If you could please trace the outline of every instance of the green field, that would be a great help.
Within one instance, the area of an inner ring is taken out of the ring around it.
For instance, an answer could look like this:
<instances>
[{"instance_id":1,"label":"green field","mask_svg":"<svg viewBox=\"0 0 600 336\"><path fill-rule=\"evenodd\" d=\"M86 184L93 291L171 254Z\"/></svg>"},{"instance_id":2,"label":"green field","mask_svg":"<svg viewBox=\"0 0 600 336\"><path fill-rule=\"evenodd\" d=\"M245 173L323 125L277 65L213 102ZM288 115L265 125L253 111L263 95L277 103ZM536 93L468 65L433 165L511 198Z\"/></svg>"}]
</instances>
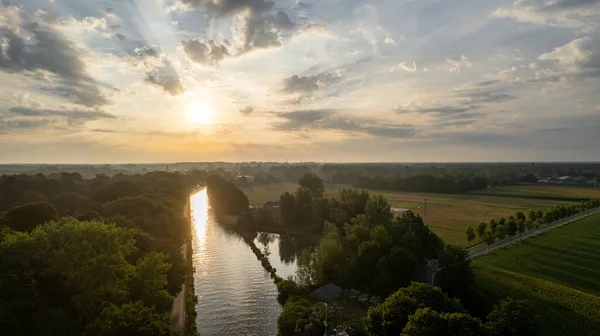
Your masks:
<instances>
[{"instance_id":1,"label":"green field","mask_svg":"<svg viewBox=\"0 0 600 336\"><path fill-rule=\"evenodd\" d=\"M465 230L470 225L476 226L479 222L514 215L517 211L544 210L558 204L571 204L568 202L545 199L490 196L471 194L427 194L428 208L426 223L447 243L463 245L467 243L465 236ZM272 184L242 188L250 200L251 205L260 206L270 200L278 200L280 195L285 192L292 192L297 188L297 184L289 183ZM424 215L422 203L425 197L424 193L397 192L369 190L372 194L380 194L388 199L394 207L411 209L422 216ZM327 186L326 193L331 195L336 193L344 186Z\"/></svg>"},{"instance_id":2,"label":"green field","mask_svg":"<svg viewBox=\"0 0 600 336\"><path fill-rule=\"evenodd\" d=\"M478 258L473 263L475 271L475 281L477 290L486 303L490 304L507 297L511 297L529 300L535 307L542 321L540 335L600 335L600 213L584 219L530 238L523 242Z\"/></svg>"},{"instance_id":3,"label":"green field","mask_svg":"<svg viewBox=\"0 0 600 336\"><path fill-rule=\"evenodd\" d=\"M507 186L497 187L480 190L475 190L468 193L478 195L513 197L548 199L581 198L600 198L600 188L569 186L545 185L514 185L512 186Z\"/></svg>"},{"instance_id":4,"label":"green field","mask_svg":"<svg viewBox=\"0 0 600 336\"><path fill-rule=\"evenodd\" d=\"M522 242L488 254L475 260L473 265L482 266L491 266L537 278L548 280L552 282L587 292L591 294L600 295L600 213L549 231L528 239Z\"/></svg>"}]
</instances>

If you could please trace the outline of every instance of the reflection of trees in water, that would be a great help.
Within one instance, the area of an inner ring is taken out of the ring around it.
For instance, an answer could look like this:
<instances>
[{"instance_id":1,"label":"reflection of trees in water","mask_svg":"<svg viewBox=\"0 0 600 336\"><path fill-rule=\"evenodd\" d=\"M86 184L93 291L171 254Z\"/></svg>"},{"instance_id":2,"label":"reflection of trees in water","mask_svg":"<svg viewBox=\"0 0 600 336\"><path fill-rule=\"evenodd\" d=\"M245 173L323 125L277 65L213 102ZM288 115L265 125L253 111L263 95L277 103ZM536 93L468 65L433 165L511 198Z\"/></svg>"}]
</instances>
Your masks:
<instances>
[{"instance_id":1,"label":"reflection of trees in water","mask_svg":"<svg viewBox=\"0 0 600 336\"><path fill-rule=\"evenodd\" d=\"M308 244L299 239L292 237L283 235L279 237L279 252L281 261L287 264L295 261L297 257L304 248L308 246Z\"/></svg>"}]
</instances>

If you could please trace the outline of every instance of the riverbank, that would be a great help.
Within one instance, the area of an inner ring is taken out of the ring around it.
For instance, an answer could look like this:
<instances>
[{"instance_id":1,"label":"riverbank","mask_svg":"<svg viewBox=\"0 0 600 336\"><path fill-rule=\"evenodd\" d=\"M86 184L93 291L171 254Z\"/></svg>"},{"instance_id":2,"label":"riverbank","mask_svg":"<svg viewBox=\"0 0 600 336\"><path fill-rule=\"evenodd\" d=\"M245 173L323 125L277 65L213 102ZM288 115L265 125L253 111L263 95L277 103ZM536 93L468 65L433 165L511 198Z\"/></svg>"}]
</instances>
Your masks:
<instances>
[{"instance_id":1,"label":"riverbank","mask_svg":"<svg viewBox=\"0 0 600 336\"><path fill-rule=\"evenodd\" d=\"M303 239L311 243L315 244L319 242L322 236L321 232L316 232L312 230L302 227L288 227L281 225L277 225L259 224L256 228L256 232L262 232L273 233L282 235L286 235Z\"/></svg>"}]
</instances>

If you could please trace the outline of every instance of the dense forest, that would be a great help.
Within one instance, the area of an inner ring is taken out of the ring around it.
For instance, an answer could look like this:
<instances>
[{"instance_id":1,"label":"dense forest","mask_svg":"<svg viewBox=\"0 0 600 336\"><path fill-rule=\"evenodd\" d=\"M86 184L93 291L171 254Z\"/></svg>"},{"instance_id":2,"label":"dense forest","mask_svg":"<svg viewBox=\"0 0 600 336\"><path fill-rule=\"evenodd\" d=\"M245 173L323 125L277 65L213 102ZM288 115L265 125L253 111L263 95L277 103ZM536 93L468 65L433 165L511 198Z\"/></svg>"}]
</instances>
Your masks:
<instances>
[{"instance_id":1,"label":"dense forest","mask_svg":"<svg viewBox=\"0 0 600 336\"><path fill-rule=\"evenodd\" d=\"M139 175L98 175L92 179L83 179L79 173L63 173L49 178L43 174L2 176L0 182L0 328L3 335L174 335L175 331L171 329L169 315L173 298L180 290L187 270L180 249L190 232L183 215L189 191L198 183L191 175L156 173Z\"/></svg>"}]
</instances>

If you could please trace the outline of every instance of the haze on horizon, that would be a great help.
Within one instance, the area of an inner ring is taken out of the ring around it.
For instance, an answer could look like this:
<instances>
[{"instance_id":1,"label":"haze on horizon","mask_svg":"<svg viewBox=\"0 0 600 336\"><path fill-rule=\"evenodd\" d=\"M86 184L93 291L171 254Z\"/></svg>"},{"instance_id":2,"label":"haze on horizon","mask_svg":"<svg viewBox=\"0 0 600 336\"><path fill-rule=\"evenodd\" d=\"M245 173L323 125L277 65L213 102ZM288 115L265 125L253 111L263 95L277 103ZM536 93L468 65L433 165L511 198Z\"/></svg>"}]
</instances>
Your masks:
<instances>
[{"instance_id":1,"label":"haze on horizon","mask_svg":"<svg viewBox=\"0 0 600 336\"><path fill-rule=\"evenodd\" d=\"M214 161L379 161L383 162L532 161L598 161L600 141L600 0L519 1L363 0L150 0L146 1L0 0L0 163L82 163Z\"/></svg>"}]
</instances>

